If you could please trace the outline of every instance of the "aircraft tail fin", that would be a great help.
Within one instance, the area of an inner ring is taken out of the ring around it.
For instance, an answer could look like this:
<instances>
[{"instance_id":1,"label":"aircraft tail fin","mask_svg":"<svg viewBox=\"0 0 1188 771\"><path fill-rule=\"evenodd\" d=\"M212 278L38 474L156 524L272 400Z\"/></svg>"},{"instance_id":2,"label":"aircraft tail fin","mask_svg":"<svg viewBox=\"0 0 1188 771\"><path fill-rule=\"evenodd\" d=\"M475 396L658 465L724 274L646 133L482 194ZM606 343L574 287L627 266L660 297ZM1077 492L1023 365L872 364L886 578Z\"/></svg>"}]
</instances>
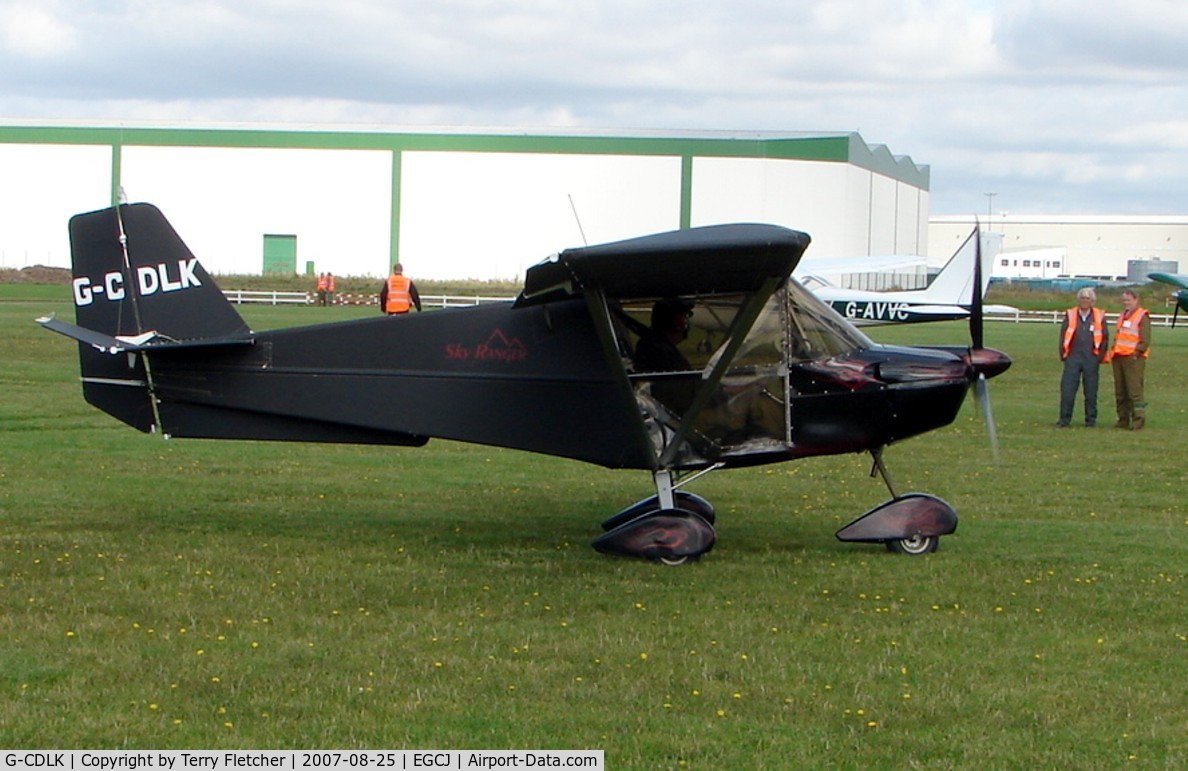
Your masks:
<instances>
[{"instance_id":1,"label":"aircraft tail fin","mask_svg":"<svg viewBox=\"0 0 1188 771\"><path fill-rule=\"evenodd\" d=\"M162 214L151 204L130 204L72 217L70 230L73 270L73 290L78 326L115 337L155 333L159 338L179 341L249 336L246 324Z\"/></svg>"},{"instance_id":2,"label":"aircraft tail fin","mask_svg":"<svg viewBox=\"0 0 1188 771\"><path fill-rule=\"evenodd\" d=\"M252 332L159 210L148 204L133 204L78 215L69 222L73 269L72 287L77 326L49 319L40 320L45 327L78 340L84 396L90 404L145 432L159 426L150 365L144 352L165 348L249 343Z\"/></svg>"},{"instance_id":3,"label":"aircraft tail fin","mask_svg":"<svg viewBox=\"0 0 1188 771\"><path fill-rule=\"evenodd\" d=\"M981 255L981 273L980 297L984 295L989 283L993 258L998 254L1000 241L994 237L1000 235L984 233L977 227L954 253L924 291L923 297L929 301L940 304L969 306L973 302L974 270L975 260ZM980 247L978 242L979 232L983 241Z\"/></svg>"}]
</instances>

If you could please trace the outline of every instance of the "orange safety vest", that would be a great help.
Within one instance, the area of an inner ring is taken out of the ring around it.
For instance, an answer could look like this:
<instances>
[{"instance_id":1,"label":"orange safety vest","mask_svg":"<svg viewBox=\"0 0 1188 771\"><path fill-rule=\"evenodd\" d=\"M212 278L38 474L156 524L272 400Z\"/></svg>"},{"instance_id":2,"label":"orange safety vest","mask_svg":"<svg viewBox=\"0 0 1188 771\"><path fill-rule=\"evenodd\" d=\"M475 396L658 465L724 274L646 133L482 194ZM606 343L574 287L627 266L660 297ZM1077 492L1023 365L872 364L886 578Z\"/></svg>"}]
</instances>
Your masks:
<instances>
[{"instance_id":1,"label":"orange safety vest","mask_svg":"<svg viewBox=\"0 0 1188 771\"><path fill-rule=\"evenodd\" d=\"M332 275L328 275L326 279L326 288L328 292L335 292L335 280Z\"/></svg>"},{"instance_id":2,"label":"orange safety vest","mask_svg":"<svg viewBox=\"0 0 1188 771\"><path fill-rule=\"evenodd\" d=\"M387 285L388 289L385 312L389 314L404 313L409 311L412 304L410 290L411 280L401 275L393 274L388 278Z\"/></svg>"},{"instance_id":3,"label":"orange safety vest","mask_svg":"<svg viewBox=\"0 0 1188 771\"><path fill-rule=\"evenodd\" d=\"M1095 356L1100 354L1103 342L1104 328L1104 313L1101 309L1094 307L1091 311L1091 330L1093 334L1093 347L1092 351ZM1071 308L1066 311L1068 320L1068 324L1062 342L1062 354L1064 358L1068 358L1071 343L1078 326L1080 313L1078 308Z\"/></svg>"},{"instance_id":4,"label":"orange safety vest","mask_svg":"<svg viewBox=\"0 0 1188 771\"><path fill-rule=\"evenodd\" d=\"M317 291L325 291L327 288L327 280L326 275L322 274L318 276L317 285Z\"/></svg>"},{"instance_id":5,"label":"orange safety vest","mask_svg":"<svg viewBox=\"0 0 1188 771\"><path fill-rule=\"evenodd\" d=\"M1140 326L1143 319L1148 313L1146 309L1136 308L1134 312L1128 317L1120 315L1116 325L1115 343L1111 351L1111 356L1128 356L1134 354L1141 339L1140 334ZM1146 350L1141 353L1142 358L1147 358L1150 350Z\"/></svg>"}]
</instances>

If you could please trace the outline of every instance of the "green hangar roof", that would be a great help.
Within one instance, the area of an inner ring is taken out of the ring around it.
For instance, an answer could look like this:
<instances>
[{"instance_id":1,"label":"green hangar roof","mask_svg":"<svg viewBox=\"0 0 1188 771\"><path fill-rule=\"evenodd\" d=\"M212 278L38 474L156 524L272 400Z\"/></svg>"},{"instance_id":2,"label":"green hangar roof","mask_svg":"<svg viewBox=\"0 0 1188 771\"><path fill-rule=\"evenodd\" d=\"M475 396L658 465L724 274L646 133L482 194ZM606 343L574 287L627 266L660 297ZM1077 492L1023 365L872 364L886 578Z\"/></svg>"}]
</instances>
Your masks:
<instances>
[{"instance_id":1,"label":"green hangar roof","mask_svg":"<svg viewBox=\"0 0 1188 771\"><path fill-rule=\"evenodd\" d=\"M247 126L192 127L10 124L0 126L0 143L131 146L389 150L393 151L429 151L633 155L757 158L847 163L926 190L930 188L929 166L914 163L910 157L893 155L884 145L869 145L855 132L736 132L539 130L489 129L461 130L457 129L391 130L376 128L347 128Z\"/></svg>"}]
</instances>

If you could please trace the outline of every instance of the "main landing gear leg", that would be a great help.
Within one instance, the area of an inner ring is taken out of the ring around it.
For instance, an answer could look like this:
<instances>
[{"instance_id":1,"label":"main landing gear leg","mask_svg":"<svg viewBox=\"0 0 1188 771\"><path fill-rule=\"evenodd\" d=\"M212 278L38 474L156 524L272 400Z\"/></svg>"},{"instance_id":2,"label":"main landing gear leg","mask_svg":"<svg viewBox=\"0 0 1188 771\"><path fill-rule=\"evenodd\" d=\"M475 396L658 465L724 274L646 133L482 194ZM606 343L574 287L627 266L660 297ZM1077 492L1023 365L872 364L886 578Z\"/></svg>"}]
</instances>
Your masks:
<instances>
[{"instance_id":1,"label":"main landing gear leg","mask_svg":"<svg viewBox=\"0 0 1188 771\"><path fill-rule=\"evenodd\" d=\"M883 447L878 447L871 450L871 454L873 462L871 473L872 478L877 474L881 477L893 498L899 497L882 457Z\"/></svg>"},{"instance_id":2,"label":"main landing gear leg","mask_svg":"<svg viewBox=\"0 0 1188 771\"><path fill-rule=\"evenodd\" d=\"M657 491L657 496L661 509L670 509L675 508L674 493L674 489L671 470L664 469L654 472L654 481Z\"/></svg>"},{"instance_id":3,"label":"main landing gear leg","mask_svg":"<svg viewBox=\"0 0 1188 771\"><path fill-rule=\"evenodd\" d=\"M603 522L604 533L592 542L593 548L602 553L641 557L673 566L695 561L712 548L716 538L713 507L702 497L677 489L672 470L662 469L653 473L657 494L635 504Z\"/></svg>"}]
</instances>

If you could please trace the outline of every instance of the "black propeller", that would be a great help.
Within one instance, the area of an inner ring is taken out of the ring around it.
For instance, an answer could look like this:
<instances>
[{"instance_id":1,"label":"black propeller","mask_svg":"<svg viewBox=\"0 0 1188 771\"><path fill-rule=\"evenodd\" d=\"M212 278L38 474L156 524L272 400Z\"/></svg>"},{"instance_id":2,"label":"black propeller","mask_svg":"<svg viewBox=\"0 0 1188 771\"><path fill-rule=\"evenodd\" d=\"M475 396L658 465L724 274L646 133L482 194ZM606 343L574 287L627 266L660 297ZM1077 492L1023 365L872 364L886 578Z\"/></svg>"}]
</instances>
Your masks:
<instances>
[{"instance_id":1,"label":"black propeller","mask_svg":"<svg viewBox=\"0 0 1188 771\"><path fill-rule=\"evenodd\" d=\"M997 463L999 459L998 439L989 396L986 369L995 365L1001 354L994 352L995 356L990 357L991 350L984 347L983 281L982 240L980 228L980 221L976 221L973 237L975 238L975 253L972 292L969 317L971 342L970 361L976 372L976 376L973 382L975 394L987 426L993 459Z\"/></svg>"},{"instance_id":2,"label":"black propeller","mask_svg":"<svg viewBox=\"0 0 1188 771\"><path fill-rule=\"evenodd\" d=\"M970 319L971 348L980 349L984 347L983 321L983 308L982 285L983 279L982 256L982 241L979 221L975 221L975 227L973 235L975 239L975 257L973 269L973 281L969 319Z\"/></svg>"}]
</instances>

